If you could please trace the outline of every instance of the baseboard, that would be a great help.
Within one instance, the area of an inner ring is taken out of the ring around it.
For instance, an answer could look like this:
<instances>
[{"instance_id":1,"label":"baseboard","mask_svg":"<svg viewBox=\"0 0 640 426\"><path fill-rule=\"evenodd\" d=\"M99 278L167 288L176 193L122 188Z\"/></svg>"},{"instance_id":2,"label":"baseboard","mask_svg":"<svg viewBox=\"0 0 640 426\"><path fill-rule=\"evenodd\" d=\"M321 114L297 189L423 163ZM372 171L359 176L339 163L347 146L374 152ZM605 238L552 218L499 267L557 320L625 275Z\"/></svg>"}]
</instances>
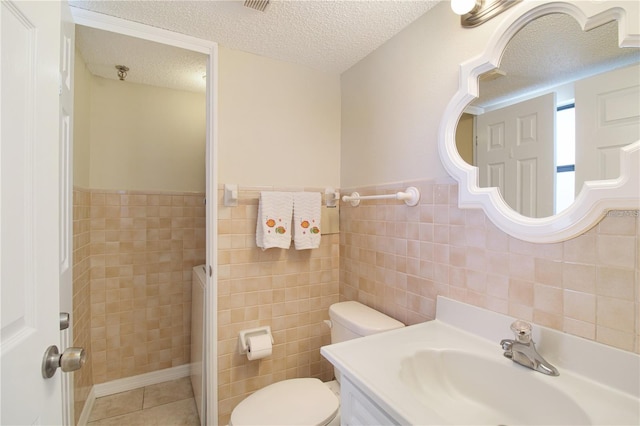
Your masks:
<instances>
[{"instance_id":1,"label":"baseboard","mask_svg":"<svg viewBox=\"0 0 640 426\"><path fill-rule=\"evenodd\" d=\"M142 387L186 377L190 375L190 364L185 364L179 366L112 381L100 384L93 385L90 390L79 418L76 426L87 426L96 398L136 389Z\"/></svg>"},{"instance_id":2,"label":"baseboard","mask_svg":"<svg viewBox=\"0 0 640 426\"><path fill-rule=\"evenodd\" d=\"M136 389L142 387L182 378L190 375L190 364L183 364L183 365L130 377L119 379L104 383L94 385L95 395L96 398Z\"/></svg>"},{"instance_id":3,"label":"baseboard","mask_svg":"<svg viewBox=\"0 0 640 426\"><path fill-rule=\"evenodd\" d=\"M86 400L83 407L82 411L78 420L77 426L86 426L89 420L90 416L94 403L96 399L95 390L95 386L92 386L90 390Z\"/></svg>"}]
</instances>

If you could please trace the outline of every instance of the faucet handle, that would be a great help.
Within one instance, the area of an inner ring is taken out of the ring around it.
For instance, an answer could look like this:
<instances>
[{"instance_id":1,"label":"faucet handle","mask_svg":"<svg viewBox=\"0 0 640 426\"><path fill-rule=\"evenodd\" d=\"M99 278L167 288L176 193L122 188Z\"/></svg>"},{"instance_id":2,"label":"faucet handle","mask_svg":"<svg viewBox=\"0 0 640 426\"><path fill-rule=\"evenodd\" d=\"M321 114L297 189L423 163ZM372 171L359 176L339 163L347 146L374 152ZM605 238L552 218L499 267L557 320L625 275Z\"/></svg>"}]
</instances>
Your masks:
<instances>
[{"instance_id":1,"label":"faucet handle","mask_svg":"<svg viewBox=\"0 0 640 426\"><path fill-rule=\"evenodd\" d=\"M503 339L502 341L501 339L500 345L504 351L509 352L511 352L514 341L510 339Z\"/></svg>"},{"instance_id":2,"label":"faucet handle","mask_svg":"<svg viewBox=\"0 0 640 426\"><path fill-rule=\"evenodd\" d=\"M521 343L529 343L531 340L531 334L532 328L531 324L521 320L517 320L511 324L510 328L514 332L516 340Z\"/></svg>"}]
</instances>

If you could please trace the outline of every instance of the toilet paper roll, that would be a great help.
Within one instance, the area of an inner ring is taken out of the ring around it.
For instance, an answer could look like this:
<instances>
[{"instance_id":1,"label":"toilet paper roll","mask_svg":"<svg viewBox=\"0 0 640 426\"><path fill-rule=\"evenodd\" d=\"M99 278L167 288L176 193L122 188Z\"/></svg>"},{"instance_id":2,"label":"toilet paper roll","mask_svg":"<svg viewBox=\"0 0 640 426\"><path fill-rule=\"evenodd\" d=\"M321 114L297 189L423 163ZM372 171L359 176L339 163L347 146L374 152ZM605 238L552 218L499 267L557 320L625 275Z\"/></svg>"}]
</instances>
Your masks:
<instances>
[{"instance_id":1,"label":"toilet paper roll","mask_svg":"<svg viewBox=\"0 0 640 426\"><path fill-rule=\"evenodd\" d=\"M268 334L259 334L261 335L251 336L247 338L247 359L252 360L261 359L271 355L272 351L271 336Z\"/></svg>"}]
</instances>

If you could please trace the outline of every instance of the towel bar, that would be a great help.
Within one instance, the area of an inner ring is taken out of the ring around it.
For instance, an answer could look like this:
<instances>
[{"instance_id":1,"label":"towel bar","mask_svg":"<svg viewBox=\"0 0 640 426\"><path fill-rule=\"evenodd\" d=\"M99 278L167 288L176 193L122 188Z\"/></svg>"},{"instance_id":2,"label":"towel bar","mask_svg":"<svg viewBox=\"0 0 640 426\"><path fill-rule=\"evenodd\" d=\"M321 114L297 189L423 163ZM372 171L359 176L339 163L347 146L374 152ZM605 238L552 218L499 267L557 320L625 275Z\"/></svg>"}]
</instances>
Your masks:
<instances>
[{"instance_id":1,"label":"towel bar","mask_svg":"<svg viewBox=\"0 0 640 426\"><path fill-rule=\"evenodd\" d=\"M407 206L415 206L418 204L420 197L420 191L415 187L409 187L403 192L398 192L393 194L362 196L357 192L353 192L350 196L346 195L342 197L342 202L349 202L354 207L358 206L361 200L391 199L403 200Z\"/></svg>"}]
</instances>

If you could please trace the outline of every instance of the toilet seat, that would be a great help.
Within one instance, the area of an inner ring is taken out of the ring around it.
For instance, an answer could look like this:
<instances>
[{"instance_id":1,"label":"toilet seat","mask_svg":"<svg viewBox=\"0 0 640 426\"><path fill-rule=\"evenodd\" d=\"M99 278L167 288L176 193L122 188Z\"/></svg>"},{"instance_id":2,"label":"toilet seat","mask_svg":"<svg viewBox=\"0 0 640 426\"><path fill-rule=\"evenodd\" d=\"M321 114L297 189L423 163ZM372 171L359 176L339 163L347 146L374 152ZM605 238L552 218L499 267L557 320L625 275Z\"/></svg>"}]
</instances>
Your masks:
<instances>
[{"instance_id":1,"label":"toilet seat","mask_svg":"<svg viewBox=\"0 0 640 426\"><path fill-rule=\"evenodd\" d=\"M317 378L300 378L285 380L269 385L257 391L239 403L232 412L230 424L234 426L277 425L307 425L322 426L330 422L337 415L339 408L339 401L332 391Z\"/></svg>"}]
</instances>

